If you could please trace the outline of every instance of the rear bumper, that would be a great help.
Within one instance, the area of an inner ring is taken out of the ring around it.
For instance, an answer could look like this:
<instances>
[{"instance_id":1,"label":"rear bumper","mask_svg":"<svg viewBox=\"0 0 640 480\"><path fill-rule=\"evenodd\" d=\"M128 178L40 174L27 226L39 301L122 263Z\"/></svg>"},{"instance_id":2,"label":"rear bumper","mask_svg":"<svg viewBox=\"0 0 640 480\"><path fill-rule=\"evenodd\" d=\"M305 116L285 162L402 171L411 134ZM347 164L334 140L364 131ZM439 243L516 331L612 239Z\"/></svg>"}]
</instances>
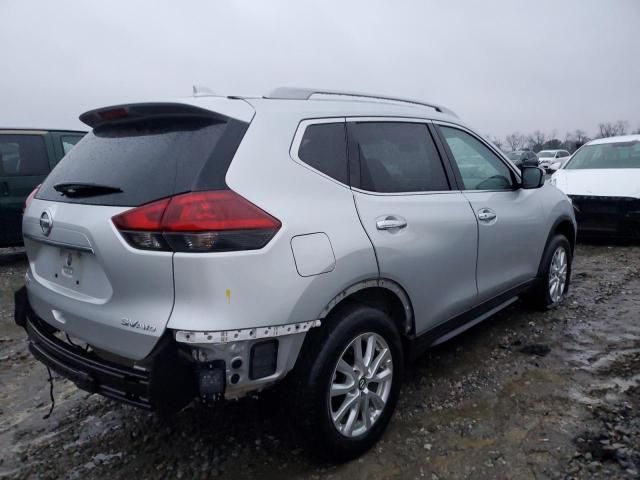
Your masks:
<instances>
[{"instance_id":1,"label":"rear bumper","mask_svg":"<svg viewBox=\"0 0 640 480\"><path fill-rule=\"evenodd\" d=\"M177 411L189 403L197 394L197 379L195 366L181 356L175 344L169 341L161 342L148 359L148 368L134 368L107 361L92 353L64 341L55 335L56 330L37 317L29 305L26 290L22 289L15 294L16 305L15 320L17 324L24 327L29 337L29 349L35 358L62 376L76 384L80 389L148 410L155 410L165 413Z\"/></svg>"},{"instance_id":2,"label":"rear bumper","mask_svg":"<svg viewBox=\"0 0 640 480\"><path fill-rule=\"evenodd\" d=\"M29 337L29 349L36 359L43 363L59 374L75 383L79 388L92 393L98 393L104 396L129 404L149 410L153 409L150 398L148 373L107 363L91 357L79 349L75 351L54 336L46 333L46 327L28 318L26 327Z\"/></svg>"},{"instance_id":3,"label":"rear bumper","mask_svg":"<svg viewBox=\"0 0 640 480\"><path fill-rule=\"evenodd\" d=\"M628 197L607 197L570 195L573 204L578 225L578 234L583 237L600 238L606 237L628 239L640 239L640 199Z\"/></svg>"}]
</instances>

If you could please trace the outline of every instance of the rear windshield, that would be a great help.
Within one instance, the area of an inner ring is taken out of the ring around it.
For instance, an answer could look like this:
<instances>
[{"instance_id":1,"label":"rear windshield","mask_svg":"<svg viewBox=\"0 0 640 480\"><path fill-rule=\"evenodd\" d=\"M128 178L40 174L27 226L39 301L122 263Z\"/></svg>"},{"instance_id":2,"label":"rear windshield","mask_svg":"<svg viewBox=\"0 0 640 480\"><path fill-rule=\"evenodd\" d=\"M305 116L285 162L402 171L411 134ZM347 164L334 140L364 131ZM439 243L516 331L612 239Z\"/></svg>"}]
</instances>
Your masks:
<instances>
[{"instance_id":1,"label":"rear windshield","mask_svg":"<svg viewBox=\"0 0 640 480\"><path fill-rule=\"evenodd\" d=\"M545 158L553 157L555 156L555 152L547 151L542 151L538 153L538 157Z\"/></svg>"},{"instance_id":2,"label":"rear windshield","mask_svg":"<svg viewBox=\"0 0 640 480\"><path fill-rule=\"evenodd\" d=\"M628 142L623 142L589 145L582 148L573 156L570 162L566 165L565 169L591 169L640 168L640 141L630 141Z\"/></svg>"},{"instance_id":3,"label":"rear windshield","mask_svg":"<svg viewBox=\"0 0 640 480\"><path fill-rule=\"evenodd\" d=\"M44 182L37 195L40 199L74 203L117 206L137 206L157 199L192 190L202 186L198 180L203 169L210 173L212 169L210 163L221 162L216 181L212 180L211 189L224 188L224 178L230 159L216 157L216 147L220 144L229 123L198 119L186 119L178 121L158 120L144 123L102 127L86 135L74 148L69 151ZM121 190L121 192L110 192L87 196L65 196L55 190L54 186L65 183L84 184L95 184Z\"/></svg>"}]
</instances>

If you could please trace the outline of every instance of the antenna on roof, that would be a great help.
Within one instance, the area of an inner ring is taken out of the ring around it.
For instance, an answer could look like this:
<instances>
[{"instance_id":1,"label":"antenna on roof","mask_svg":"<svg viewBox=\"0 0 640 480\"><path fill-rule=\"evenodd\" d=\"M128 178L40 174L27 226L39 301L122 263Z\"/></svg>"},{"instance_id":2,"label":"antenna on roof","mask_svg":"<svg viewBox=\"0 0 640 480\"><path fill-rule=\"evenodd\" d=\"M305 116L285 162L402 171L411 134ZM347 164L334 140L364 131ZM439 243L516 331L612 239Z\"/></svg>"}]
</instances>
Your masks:
<instances>
[{"instance_id":1,"label":"antenna on roof","mask_svg":"<svg viewBox=\"0 0 640 480\"><path fill-rule=\"evenodd\" d=\"M205 96L215 96L216 94L209 88L205 86L193 85L193 95L194 97Z\"/></svg>"}]
</instances>

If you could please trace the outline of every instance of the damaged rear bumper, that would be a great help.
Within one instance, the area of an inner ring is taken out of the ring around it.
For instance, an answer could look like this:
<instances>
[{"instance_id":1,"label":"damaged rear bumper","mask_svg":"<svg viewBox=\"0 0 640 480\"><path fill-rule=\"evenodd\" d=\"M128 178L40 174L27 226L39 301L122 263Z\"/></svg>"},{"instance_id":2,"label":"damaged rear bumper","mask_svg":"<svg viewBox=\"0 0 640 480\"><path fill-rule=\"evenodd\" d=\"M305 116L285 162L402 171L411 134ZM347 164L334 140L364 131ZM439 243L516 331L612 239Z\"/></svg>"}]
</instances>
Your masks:
<instances>
[{"instance_id":1,"label":"damaged rear bumper","mask_svg":"<svg viewBox=\"0 0 640 480\"><path fill-rule=\"evenodd\" d=\"M98 393L113 399L147 409L152 409L149 392L149 376L147 372L133 370L110 364L90 358L87 354L73 351L62 342L52 335L47 335L46 330L43 326L28 319L26 327L29 337L29 349L34 357L59 374L75 383L79 388L92 393Z\"/></svg>"},{"instance_id":2,"label":"damaged rear bumper","mask_svg":"<svg viewBox=\"0 0 640 480\"><path fill-rule=\"evenodd\" d=\"M578 225L579 236L596 238L611 237L626 239L640 239L640 199L629 197L617 197L569 195L573 204Z\"/></svg>"},{"instance_id":3,"label":"damaged rear bumper","mask_svg":"<svg viewBox=\"0 0 640 480\"><path fill-rule=\"evenodd\" d=\"M145 361L144 366L133 364L129 366L105 360L93 352L64 340L57 330L39 318L29 305L26 289L22 287L15 295L15 322L26 329L29 340L29 350L36 359L60 375L75 383L77 387L91 393L97 393L114 400L148 410L153 410L163 413L171 413L179 410L188 404L197 394L197 371L193 363L184 352L180 352L170 336L164 337Z\"/></svg>"},{"instance_id":4,"label":"damaged rear bumper","mask_svg":"<svg viewBox=\"0 0 640 480\"><path fill-rule=\"evenodd\" d=\"M178 331L165 333L149 356L139 363L123 360L110 361L108 355L81 347L39 317L30 306L25 287L15 292L15 322L26 330L29 338L29 349L35 358L85 391L96 393L134 406L167 414L178 411L197 397L207 403L222 398L236 398L269 386L280 380L293 368L308 330L320 324L319 320L295 324L230 331L194 332Z\"/></svg>"}]
</instances>

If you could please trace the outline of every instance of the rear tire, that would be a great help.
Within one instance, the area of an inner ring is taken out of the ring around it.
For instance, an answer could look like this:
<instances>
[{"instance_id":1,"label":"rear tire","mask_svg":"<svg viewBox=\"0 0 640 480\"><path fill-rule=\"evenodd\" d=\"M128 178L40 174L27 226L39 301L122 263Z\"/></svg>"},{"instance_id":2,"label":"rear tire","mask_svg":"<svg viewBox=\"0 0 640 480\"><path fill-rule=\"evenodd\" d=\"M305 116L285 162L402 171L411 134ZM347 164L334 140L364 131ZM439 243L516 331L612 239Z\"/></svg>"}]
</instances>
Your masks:
<instances>
[{"instance_id":1,"label":"rear tire","mask_svg":"<svg viewBox=\"0 0 640 480\"><path fill-rule=\"evenodd\" d=\"M536 308L542 310L546 310L554 308L562 303L569 288L571 274L572 260L572 253L571 246L567 238L563 235L558 234L550 241L545 250L539 270L538 277L534 286L528 297L529 304Z\"/></svg>"},{"instance_id":2,"label":"rear tire","mask_svg":"<svg viewBox=\"0 0 640 480\"><path fill-rule=\"evenodd\" d=\"M301 442L317 457L335 462L342 462L358 457L372 447L383 434L392 416L399 394L403 369L403 355L401 339L395 324L387 314L379 310L356 303L349 303L338 307L325 321L321 328L310 331L305 341L301 356L292 377L293 394L289 396L289 411L295 420L294 431Z\"/></svg>"}]
</instances>

